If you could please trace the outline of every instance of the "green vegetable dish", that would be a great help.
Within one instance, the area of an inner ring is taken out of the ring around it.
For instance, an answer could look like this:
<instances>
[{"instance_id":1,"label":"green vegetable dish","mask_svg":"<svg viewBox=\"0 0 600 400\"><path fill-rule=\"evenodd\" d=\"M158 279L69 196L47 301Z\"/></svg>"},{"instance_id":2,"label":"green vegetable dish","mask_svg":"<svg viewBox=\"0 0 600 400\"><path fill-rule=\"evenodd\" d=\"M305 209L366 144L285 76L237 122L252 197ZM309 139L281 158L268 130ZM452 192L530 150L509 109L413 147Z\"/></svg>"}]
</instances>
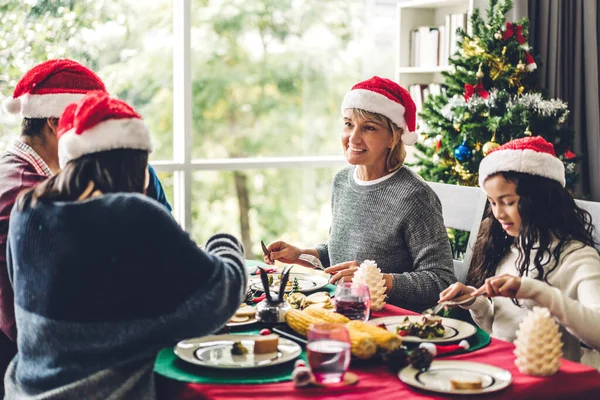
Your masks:
<instances>
[{"instance_id":1,"label":"green vegetable dish","mask_svg":"<svg viewBox=\"0 0 600 400\"><path fill-rule=\"evenodd\" d=\"M401 336L415 336L424 339L432 339L444 337L445 330L441 318L437 317L423 316L420 322L411 322L408 317L405 318L401 326L397 327L397 334Z\"/></svg>"}]
</instances>

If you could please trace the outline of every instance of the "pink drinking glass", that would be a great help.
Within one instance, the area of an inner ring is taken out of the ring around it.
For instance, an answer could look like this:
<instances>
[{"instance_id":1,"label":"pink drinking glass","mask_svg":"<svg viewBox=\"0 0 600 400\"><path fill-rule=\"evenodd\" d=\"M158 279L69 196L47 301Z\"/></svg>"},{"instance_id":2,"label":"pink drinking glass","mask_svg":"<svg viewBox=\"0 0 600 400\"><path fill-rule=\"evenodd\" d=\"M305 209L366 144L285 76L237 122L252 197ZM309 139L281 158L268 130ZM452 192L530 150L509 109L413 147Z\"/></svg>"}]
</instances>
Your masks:
<instances>
[{"instance_id":1,"label":"pink drinking glass","mask_svg":"<svg viewBox=\"0 0 600 400\"><path fill-rule=\"evenodd\" d=\"M370 292L368 286L364 284L349 282L345 282L337 284L335 294L335 302L336 312L344 315L350 319L353 320L367 321L369 316L370 302Z\"/></svg>"},{"instance_id":2,"label":"pink drinking glass","mask_svg":"<svg viewBox=\"0 0 600 400\"><path fill-rule=\"evenodd\" d=\"M307 335L307 354L309 367L317 382L325 384L332 384L341 382L349 366L351 354L351 345L348 330L343 324L329 323L319 323L310 325Z\"/></svg>"}]
</instances>

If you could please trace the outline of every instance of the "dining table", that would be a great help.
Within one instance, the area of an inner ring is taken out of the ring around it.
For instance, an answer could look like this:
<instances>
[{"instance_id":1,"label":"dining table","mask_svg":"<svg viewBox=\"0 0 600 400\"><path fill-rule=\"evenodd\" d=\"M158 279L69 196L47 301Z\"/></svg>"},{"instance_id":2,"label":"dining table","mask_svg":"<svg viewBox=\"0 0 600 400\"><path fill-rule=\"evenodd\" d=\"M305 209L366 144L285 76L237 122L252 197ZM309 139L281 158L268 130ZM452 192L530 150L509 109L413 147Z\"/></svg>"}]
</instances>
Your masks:
<instances>
[{"instance_id":1,"label":"dining table","mask_svg":"<svg viewBox=\"0 0 600 400\"><path fill-rule=\"evenodd\" d=\"M158 355L155 367L155 378L158 398L171 400L214 399L302 399L306 398L319 399L370 399L374 400L411 399L455 399L466 398L507 399L600 399L600 374L598 370L576 362L562 359L558 373L545 377L532 376L521 373L515 364L514 345L509 342L494 338L488 339L485 346L474 351L440 357L435 360L461 360L486 364L508 370L512 376L512 382L505 388L497 392L474 395L443 394L427 391L410 386L399 379L398 372L382 362L351 362L349 370L358 376L358 382L348 386L296 388L291 378L269 383L260 383L260 371L253 370L250 381L243 379L235 383L220 378L217 371L208 371L203 368L188 364L173 354L173 348L166 348ZM373 312L371 318L410 315L418 313L387 304L381 311ZM261 326L254 324L229 333L257 333ZM274 367L280 369L284 376L289 376L294 367L292 362ZM251 372L242 369L235 371L242 378ZM171 373L176 369L179 373Z\"/></svg>"}]
</instances>

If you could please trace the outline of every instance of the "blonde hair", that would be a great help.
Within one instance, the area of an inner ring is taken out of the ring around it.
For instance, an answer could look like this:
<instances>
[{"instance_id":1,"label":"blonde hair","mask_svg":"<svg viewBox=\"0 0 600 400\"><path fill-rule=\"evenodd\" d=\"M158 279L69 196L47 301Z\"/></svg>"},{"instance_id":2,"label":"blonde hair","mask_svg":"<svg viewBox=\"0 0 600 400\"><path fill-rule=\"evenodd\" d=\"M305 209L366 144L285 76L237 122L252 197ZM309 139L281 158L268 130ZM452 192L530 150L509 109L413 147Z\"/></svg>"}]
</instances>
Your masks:
<instances>
[{"instance_id":1,"label":"blonde hair","mask_svg":"<svg viewBox=\"0 0 600 400\"><path fill-rule=\"evenodd\" d=\"M362 109L353 108L351 109L352 117L364 120L369 120L377 122L381 124L389 130L393 137L393 144L391 149L390 149L386 158L386 168L388 172L392 172L400 168L403 164L405 160L406 154L405 146L401 139L403 129L399 127L388 118L382 114L366 111Z\"/></svg>"}]
</instances>

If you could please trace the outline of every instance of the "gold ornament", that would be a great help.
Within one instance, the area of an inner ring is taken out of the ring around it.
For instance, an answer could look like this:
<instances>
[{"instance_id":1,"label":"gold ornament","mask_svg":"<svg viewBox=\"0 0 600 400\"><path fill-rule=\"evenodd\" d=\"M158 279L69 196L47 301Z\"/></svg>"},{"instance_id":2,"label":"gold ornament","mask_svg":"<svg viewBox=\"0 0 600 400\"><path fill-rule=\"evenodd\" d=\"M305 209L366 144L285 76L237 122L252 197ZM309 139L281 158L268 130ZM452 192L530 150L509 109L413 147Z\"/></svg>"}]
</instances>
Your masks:
<instances>
[{"instance_id":1,"label":"gold ornament","mask_svg":"<svg viewBox=\"0 0 600 400\"><path fill-rule=\"evenodd\" d=\"M523 61L519 61L519 62L516 67L519 71L524 71L525 67L525 65L521 62Z\"/></svg>"},{"instance_id":2,"label":"gold ornament","mask_svg":"<svg viewBox=\"0 0 600 400\"><path fill-rule=\"evenodd\" d=\"M484 112L482 113L481 114L482 117L487 117L489 116L489 112Z\"/></svg>"},{"instance_id":3,"label":"gold ornament","mask_svg":"<svg viewBox=\"0 0 600 400\"><path fill-rule=\"evenodd\" d=\"M452 126L454 127L456 131L460 131L461 124L460 123L456 123Z\"/></svg>"},{"instance_id":4,"label":"gold ornament","mask_svg":"<svg viewBox=\"0 0 600 400\"><path fill-rule=\"evenodd\" d=\"M502 50L502 56L505 56L507 49L507 48L505 45Z\"/></svg>"},{"instance_id":5,"label":"gold ornament","mask_svg":"<svg viewBox=\"0 0 600 400\"><path fill-rule=\"evenodd\" d=\"M508 66L507 66L504 58L490 58L489 62L490 72L489 74L491 79L494 80L498 79L499 76L508 69Z\"/></svg>"},{"instance_id":6,"label":"gold ornament","mask_svg":"<svg viewBox=\"0 0 600 400\"><path fill-rule=\"evenodd\" d=\"M459 161L455 161L455 165L453 166L453 170L455 171L462 181L462 183L469 183L473 178L473 174L471 173L466 169L464 167Z\"/></svg>"},{"instance_id":7,"label":"gold ornament","mask_svg":"<svg viewBox=\"0 0 600 400\"><path fill-rule=\"evenodd\" d=\"M522 94L523 93L525 88L523 87L525 86L519 86L518 91L519 94Z\"/></svg>"},{"instance_id":8,"label":"gold ornament","mask_svg":"<svg viewBox=\"0 0 600 400\"><path fill-rule=\"evenodd\" d=\"M475 39L471 40L466 36L463 41L462 50L463 48L463 54L468 58L485 54L485 50L480 46L479 38L476 37Z\"/></svg>"},{"instance_id":9,"label":"gold ornament","mask_svg":"<svg viewBox=\"0 0 600 400\"><path fill-rule=\"evenodd\" d=\"M496 132L494 132L492 137L490 141L485 143L483 146L482 151L483 155L485 156L492 150L498 147L499 147L499 145L496 141L495 135L496 137Z\"/></svg>"},{"instance_id":10,"label":"gold ornament","mask_svg":"<svg viewBox=\"0 0 600 400\"><path fill-rule=\"evenodd\" d=\"M531 136L532 134L532 132L530 130L529 126L528 126L525 131L524 134L527 136Z\"/></svg>"},{"instance_id":11,"label":"gold ornament","mask_svg":"<svg viewBox=\"0 0 600 400\"><path fill-rule=\"evenodd\" d=\"M479 64L479 66L478 70L476 74L476 76L478 79L482 79L484 76L484 74L482 70L482 64Z\"/></svg>"},{"instance_id":12,"label":"gold ornament","mask_svg":"<svg viewBox=\"0 0 600 400\"><path fill-rule=\"evenodd\" d=\"M470 118L470 113L466 112L465 112L463 116L463 120L468 120L466 119Z\"/></svg>"},{"instance_id":13,"label":"gold ornament","mask_svg":"<svg viewBox=\"0 0 600 400\"><path fill-rule=\"evenodd\" d=\"M474 147L476 151L480 151L482 146L482 143L480 142L476 142Z\"/></svg>"},{"instance_id":14,"label":"gold ornament","mask_svg":"<svg viewBox=\"0 0 600 400\"><path fill-rule=\"evenodd\" d=\"M497 32L494 34L494 38L498 40L502 39L502 37L503 37L501 32L497 31L499 32Z\"/></svg>"}]
</instances>

